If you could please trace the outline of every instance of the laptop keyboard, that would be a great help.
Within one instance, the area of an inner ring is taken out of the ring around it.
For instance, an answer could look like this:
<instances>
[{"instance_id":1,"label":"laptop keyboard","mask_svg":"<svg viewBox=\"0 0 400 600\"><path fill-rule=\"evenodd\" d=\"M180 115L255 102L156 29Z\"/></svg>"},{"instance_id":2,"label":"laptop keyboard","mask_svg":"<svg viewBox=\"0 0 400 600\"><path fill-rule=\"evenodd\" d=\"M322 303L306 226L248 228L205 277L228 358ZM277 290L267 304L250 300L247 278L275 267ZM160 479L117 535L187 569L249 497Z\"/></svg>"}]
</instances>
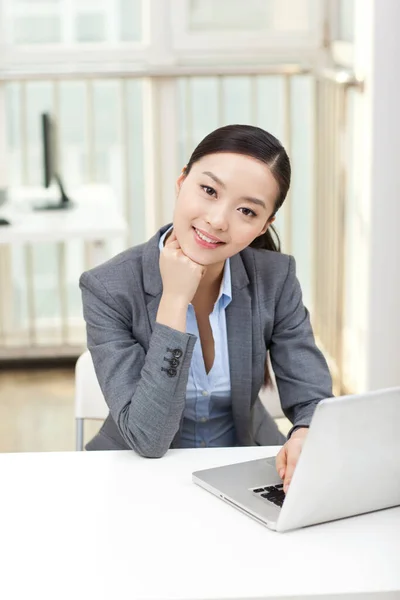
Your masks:
<instances>
[{"instance_id":1,"label":"laptop keyboard","mask_svg":"<svg viewBox=\"0 0 400 600\"><path fill-rule=\"evenodd\" d=\"M252 492L256 494L257 496L262 498L278 506L278 507L282 507L285 498L285 494L283 490L283 484L278 484L276 485L263 487L259 487L252 489Z\"/></svg>"}]
</instances>

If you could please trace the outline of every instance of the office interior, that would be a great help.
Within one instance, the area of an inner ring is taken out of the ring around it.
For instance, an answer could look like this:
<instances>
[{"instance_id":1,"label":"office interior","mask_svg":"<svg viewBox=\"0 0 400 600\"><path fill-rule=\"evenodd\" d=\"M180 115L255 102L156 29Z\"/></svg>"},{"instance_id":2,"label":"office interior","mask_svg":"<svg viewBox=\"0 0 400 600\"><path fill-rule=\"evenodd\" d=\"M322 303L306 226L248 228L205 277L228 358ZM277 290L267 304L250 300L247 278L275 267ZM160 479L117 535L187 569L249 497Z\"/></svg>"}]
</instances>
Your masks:
<instances>
[{"instance_id":1,"label":"office interior","mask_svg":"<svg viewBox=\"0 0 400 600\"><path fill-rule=\"evenodd\" d=\"M293 180L290 196L276 219L283 252L294 255L306 305L310 311L316 339L328 362L337 396L400 385L399 357L400 251L398 191L400 187L400 77L396 62L400 49L396 26L399 10L394 0L196 0L124 0L64 2L2 0L0 18L0 452L74 451L83 448L79 433L87 440L99 429L105 408L91 414L77 414L76 363L87 347L78 279L83 271L129 247L146 241L162 225L171 222L175 181L197 143L214 128L231 123L247 123L266 128L283 142L292 160ZM285 434L291 426L282 413L276 389L263 391L263 400Z\"/></svg>"}]
</instances>

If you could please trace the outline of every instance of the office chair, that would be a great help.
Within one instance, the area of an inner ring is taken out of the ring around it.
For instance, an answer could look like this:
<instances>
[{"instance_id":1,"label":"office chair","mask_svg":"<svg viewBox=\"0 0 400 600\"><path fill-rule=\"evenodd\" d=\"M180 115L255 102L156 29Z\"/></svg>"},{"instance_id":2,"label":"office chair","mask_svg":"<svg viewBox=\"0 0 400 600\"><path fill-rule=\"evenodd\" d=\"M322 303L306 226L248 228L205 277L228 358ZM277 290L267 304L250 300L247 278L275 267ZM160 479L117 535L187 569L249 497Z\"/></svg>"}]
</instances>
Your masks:
<instances>
[{"instance_id":1,"label":"office chair","mask_svg":"<svg viewBox=\"0 0 400 600\"><path fill-rule=\"evenodd\" d=\"M107 416L109 411L96 376L90 352L87 349L78 359L75 368L75 409L76 431L76 451L82 451L84 447L84 419L99 419L104 420Z\"/></svg>"}]
</instances>

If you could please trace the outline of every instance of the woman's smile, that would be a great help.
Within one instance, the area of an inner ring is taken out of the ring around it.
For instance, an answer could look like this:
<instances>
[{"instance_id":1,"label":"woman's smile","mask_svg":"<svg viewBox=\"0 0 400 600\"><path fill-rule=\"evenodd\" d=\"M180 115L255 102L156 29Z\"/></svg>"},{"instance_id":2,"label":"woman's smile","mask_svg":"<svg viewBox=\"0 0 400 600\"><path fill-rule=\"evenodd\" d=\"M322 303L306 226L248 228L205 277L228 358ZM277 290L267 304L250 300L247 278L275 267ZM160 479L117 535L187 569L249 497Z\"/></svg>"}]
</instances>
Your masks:
<instances>
[{"instance_id":1,"label":"woman's smile","mask_svg":"<svg viewBox=\"0 0 400 600\"><path fill-rule=\"evenodd\" d=\"M194 238L197 244L202 247L208 249L215 249L220 246L225 245L225 242L219 240L209 234L206 233L202 230L193 227Z\"/></svg>"}]
</instances>

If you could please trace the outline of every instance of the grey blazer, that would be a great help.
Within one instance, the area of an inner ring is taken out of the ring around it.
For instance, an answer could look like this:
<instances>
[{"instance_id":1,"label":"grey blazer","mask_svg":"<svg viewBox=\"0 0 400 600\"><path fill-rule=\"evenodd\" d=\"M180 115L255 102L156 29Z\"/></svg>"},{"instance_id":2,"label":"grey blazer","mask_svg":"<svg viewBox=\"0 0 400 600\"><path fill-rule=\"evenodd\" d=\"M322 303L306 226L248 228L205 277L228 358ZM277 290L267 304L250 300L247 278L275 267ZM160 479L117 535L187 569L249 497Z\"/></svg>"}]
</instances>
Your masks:
<instances>
[{"instance_id":1,"label":"grey blazer","mask_svg":"<svg viewBox=\"0 0 400 600\"><path fill-rule=\"evenodd\" d=\"M132 449L145 457L162 457L170 447L178 447L190 364L196 337L190 334L182 333L155 322L162 291L162 281L159 268L159 238L169 225L164 227L147 243L128 249L105 263L82 274L80 278L84 316L87 327L87 341L99 383L110 410L109 415L95 438L85 447L89 450L109 450ZM309 425L316 406L321 399L332 396L331 379L325 359L316 347L307 309L303 306L300 286L296 277L294 257L275 252L248 248L231 258L232 300L226 312L233 417L239 445L280 445L286 440L257 397L263 383L266 358L269 350L284 413L295 426Z\"/></svg>"}]
</instances>

